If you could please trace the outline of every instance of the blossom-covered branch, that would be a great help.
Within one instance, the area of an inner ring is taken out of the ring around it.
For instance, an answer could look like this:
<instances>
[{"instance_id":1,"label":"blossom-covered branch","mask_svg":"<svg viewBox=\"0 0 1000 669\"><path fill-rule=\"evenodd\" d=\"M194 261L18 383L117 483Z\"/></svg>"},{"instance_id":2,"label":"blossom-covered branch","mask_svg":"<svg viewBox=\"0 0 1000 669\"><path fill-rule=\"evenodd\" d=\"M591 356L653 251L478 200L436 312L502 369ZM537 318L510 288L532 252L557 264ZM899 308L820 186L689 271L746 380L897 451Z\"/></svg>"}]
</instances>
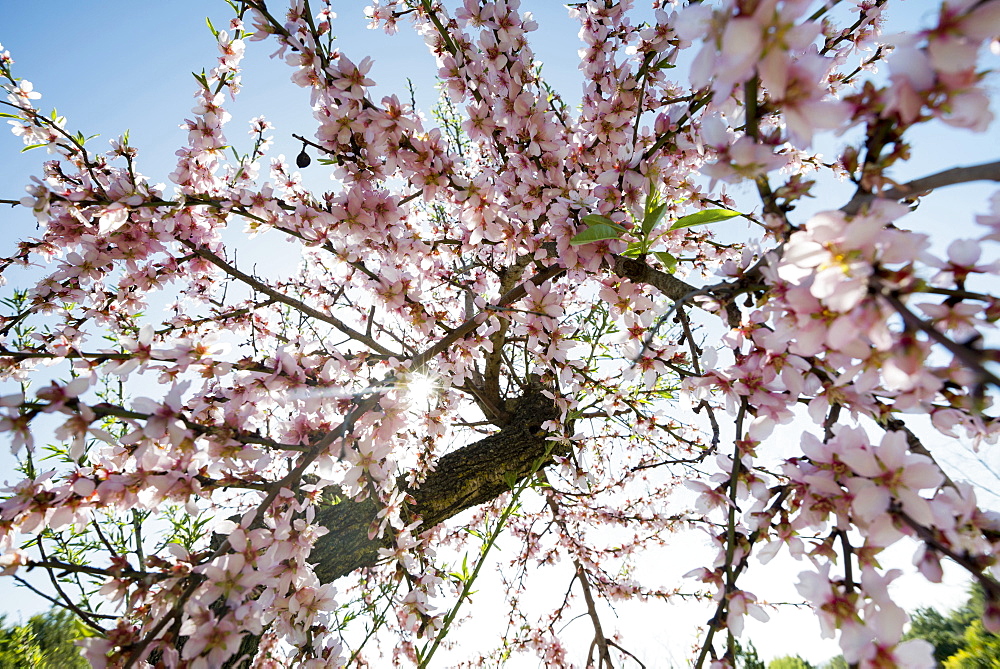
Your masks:
<instances>
[{"instance_id":1,"label":"blossom-covered branch","mask_svg":"<svg viewBox=\"0 0 1000 669\"><path fill-rule=\"evenodd\" d=\"M45 570L56 599L96 629L83 645L94 667L290 666L500 664L516 653L535 654L545 666L642 664L648 631L619 628L607 611L686 597L706 600L695 666L731 667L747 615L763 621L766 592L749 592L746 571L799 565L798 594L850 663L866 667L933 665L927 644L902 640L907 618L888 587L902 574L885 557L905 536L916 541L915 570L928 581L940 581L947 558L987 586L987 627L1000 626L1000 524L962 472L943 469L947 448L992 450L1000 434L996 410L1000 196L954 211L969 224L918 228L922 204L960 183L1000 180L996 156L955 156L958 167L899 184L916 128L986 131L993 121L988 75L1000 30L1000 0L947 0L911 33L892 34L893 0L841 5L803 0L723 0L639 9L634 0L576 3L566 10L579 27L579 104L555 89L568 75L539 68L531 39L553 8L532 15L515 0L372 0L364 10L370 29L417 32L442 89L436 109L416 110L415 95L375 95L376 59L335 36L347 29L328 0L232 0L226 30L208 24L219 54L210 70L195 74L194 103L167 187L142 174L145 161L126 133L101 152L63 117L40 110L39 95L0 46L5 116L24 145L49 151L22 199L0 199L39 227L0 261L9 290L0 297L0 431L9 436L17 467L0 504L0 571ZM309 97L310 127L274 128L283 121L251 117L245 149L234 133L229 102L245 84L240 62L262 41ZM495 588L503 623L493 641L475 648L448 644L480 592ZM801 215L803 198L824 199L837 179L855 184L857 195ZM683 550L667 563L680 531L707 537L707 555ZM682 563L694 588L649 579ZM820 137L837 145L833 159L814 151ZM264 257L268 271L250 270L246 259ZM583 647L567 642L582 624Z\"/></svg>"}]
</instances>

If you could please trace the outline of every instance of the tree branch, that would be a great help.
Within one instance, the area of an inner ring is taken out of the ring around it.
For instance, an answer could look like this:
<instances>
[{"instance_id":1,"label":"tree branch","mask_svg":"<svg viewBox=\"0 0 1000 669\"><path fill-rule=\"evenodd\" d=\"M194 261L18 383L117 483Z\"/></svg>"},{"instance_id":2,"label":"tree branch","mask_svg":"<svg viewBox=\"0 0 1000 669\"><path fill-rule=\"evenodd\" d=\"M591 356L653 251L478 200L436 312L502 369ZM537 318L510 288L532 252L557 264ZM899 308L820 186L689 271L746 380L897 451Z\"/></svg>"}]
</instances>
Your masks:
<instances>
[{"instance_id":1,"label":"tree branch","mask_svg":"<svg viewBox=\"0 0 1000 669\"><path fill-rule=\"evenodd\" d=\"M188 241L181 240L184 245L189 247L195 254L211 263L230 276L244 283L280 303L286 304L308 316L315 318L332 326L349 337L368 346L373 350L383 355L390 356L399 356L386 348L370 337L353 329L332 315L323 313L296 299L275 290L266 284L240 271L223 260L217 255Z\"/></svg>"},{"instance_id":2,"label":"tree branch","mask_svg":"<svg viewBox=\"0 0 1000 669\"><path fill-rule=\"evenodd\" d=\"M976 181L993 181L1000 182L1000 161L977 165L952 168L941 172L911 181L878 193L871 193L859 192L840 210L846 214L851 215L857 214L866 205L878 199L897 200L913 197L927 193L937 188Z\"/></svg>"},{"instance_id":3,"label":"tree branch","mask_svg":"<svg viewBox=\"0 0 1000 669\"><path fill-rule=\"evenodd\" d=\"M510 475L519 481L530 473L538 459L544 457L551 444L540 425L559 416L552 399L537 389L519 399L511 422L498 433L459 449L442 457L422 485L406 490L415 501L412 511L423 519L418 532L426 531L466 509L489 502L510 489L508 482ZM330 531L318 540L310 557L317 562L315 572L322 582L332 581L360 568L374 565L378 559L378 550L389 545L388 540L368 539L368 530L376 518L378 507L373 499L361 501L347 501L317 510L316 522Z\"/></svg>"},{"instance_id":4,"label":"tree branch","mask_svg":"<svg viewBox=\"0 0 1000 669\"><path fill-rule=\"evenodd\" d=\"M666 296L676 302L682 302L700 294L708 295L714 299L719 300L707 289L699 289L672 275L656 269L641 261L616 255L611 270L617 275L638 283L645 283L658 289ZM727 300L725 307L727 321L730 327L737 327L742 319L739 309L735 303Z\"/></svg>"}]
</instances>

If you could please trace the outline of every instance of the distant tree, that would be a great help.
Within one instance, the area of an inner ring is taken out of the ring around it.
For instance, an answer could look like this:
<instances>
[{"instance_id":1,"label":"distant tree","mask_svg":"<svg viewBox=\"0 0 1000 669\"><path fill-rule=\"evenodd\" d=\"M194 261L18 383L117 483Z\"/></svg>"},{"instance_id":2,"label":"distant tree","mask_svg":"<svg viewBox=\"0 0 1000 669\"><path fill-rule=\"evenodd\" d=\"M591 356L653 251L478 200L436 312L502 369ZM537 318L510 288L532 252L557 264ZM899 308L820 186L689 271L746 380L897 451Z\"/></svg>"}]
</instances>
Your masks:
<instances>
[{"instance_id":1,"label":"distant tree","mask_svg":"<svg viewBox=\"0 0 1000 669\"><path fill-rule=\"evenodd\" d=\"M964 647L946 660L943 664L945 669L991 669L997 667L1000 662L1000 636L988 632L984 629L981 619L973 619L965 631L964 638Z\"/></svg>"},{"instance_id":2,"label":"distant tree","mask_svg":"<svg viewBox=\"0 0 1000 669\"><path fill-rule=\"evenodd\" d=\"M933 608L920 608L911 617L911 626L904 638L922 638L933 644L935 661L940 664L960 651L965 645L965 631L976 616L972 609L971 600L962 607L945 615Z\"/></svg>"},{"instance_id":3,"label":"distant tree","mask_svg":"<svg viewBox=\"0 0 1000 669\"><path fill-rule=\"evenodd\" d=\"M34 616L24 625L7 625L5 617L0 615L0 669L24 669L28 667L35 669L87 669L91 666L82 656L74 641L88 635L85 628L73 614L65 610L53 609L45 613Z\"/></svg>"},{"instance_id":4,"label":"distant tree","mask_svg":"<svg viewBox=\"0 0 1000 669\"><path fill-rule=\"evenodd\" d=\"M911 617L911 625L903 639L922 638L933 644L935 662L947 669L969 669L981 667L996 667L1000 662L1000 638L984 629L981 621L984 611L984 594L979 584L973 584L969 590L969 598L962 606L946 614L931 608L919 608Z\"/></svg>"},{"instance_id":5,"label":"distant tree","mask_svg":"<svg viewBox=\"0 0 1000 669\"><path fill-rule=\"evenodd\" d=\"M766 669L766 665L759 657L757 650L752 642L748 641L745 647L736 640L735 645L734 657L737 669Z\"/></svg>"},{"instance_id":6,"label":"distant tree","mask_svg":"<svg viewBox=\"0 0 1000 669\"><path fill-rule=\"evenodd\" d=\"M771 661L768 666L768 669L814 669L813 665L797 655L795 656L785 656L777 658Z\"/></svg>"},{"instance_id":7,"label":"distant tree","mask_svg":"<svg viewBox=\"0 0 1000 669\"><path fill-rule=\"evenodd\" d=\"M850 666L846 660L843 655L838 655L827 662L827 663L823 665L823 669L849 669Z\"/></svg>"}]
</instances>

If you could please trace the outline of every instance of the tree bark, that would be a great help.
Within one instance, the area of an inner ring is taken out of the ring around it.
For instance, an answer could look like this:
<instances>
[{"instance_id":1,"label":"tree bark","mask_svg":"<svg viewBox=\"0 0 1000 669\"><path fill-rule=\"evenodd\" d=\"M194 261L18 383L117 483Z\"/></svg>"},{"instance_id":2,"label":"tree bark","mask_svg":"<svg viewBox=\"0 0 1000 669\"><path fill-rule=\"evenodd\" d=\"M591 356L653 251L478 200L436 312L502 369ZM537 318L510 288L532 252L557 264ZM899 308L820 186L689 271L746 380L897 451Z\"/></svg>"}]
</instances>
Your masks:
<instances>
[{"instance_id":1,"label":"tree bark","mask_svg":"<svg viewBox=\"0 0 1000 669\"><path fill-rule=\"evenodd\" d=\"M546 452L552 445L541 428L542 423L559 417L552 399L535 390L516 401L510 422L497 433L443 456L421 486L406 491L417 501L410 509L423 519L417 532L425 531L469 508L489 502L510 489L508 482L511 476L518 482L535 470L540 458L542 466L552 462L552 455L559 453L558 449ZM346 501L318 509L315 522L330 530L315 545L310 557L315 563L315 572L322 582L331 582L360 568L374 565L378 558L378 549L391 545L387 539L368 539L368 533L378 511L375 501L368 499L360 502Z\"/></svg>"}]
</instances>

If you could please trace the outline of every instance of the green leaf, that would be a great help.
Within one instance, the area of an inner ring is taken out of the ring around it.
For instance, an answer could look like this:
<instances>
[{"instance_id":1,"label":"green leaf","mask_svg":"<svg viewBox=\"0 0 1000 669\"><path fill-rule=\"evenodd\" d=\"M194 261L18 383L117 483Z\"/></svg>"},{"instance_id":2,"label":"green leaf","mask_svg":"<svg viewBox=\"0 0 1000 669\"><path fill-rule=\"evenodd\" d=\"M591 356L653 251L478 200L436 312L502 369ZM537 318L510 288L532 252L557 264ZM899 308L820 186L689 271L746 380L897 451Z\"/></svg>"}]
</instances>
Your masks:
<instances>
[{"instance_id":1,"label":"green leaf","mask_svg":"<svg viewBox=\"0 0 1000 669\"><path fill-rule=\"evenodd\" d=\"M21 149L21 153L23 153L29 150L46 146L46 144L33 144L31 145L25 146L25 147Z\"/></svg>"},{"instance_id":2,"label":"green leaf","mask_svg":"<svg viewBox=\"0 0 1000 669\"><path fill-rule=\"evenodd\" d=\"M18 119L18 120L22 120L24 119L20 116L16 115L13 114L0 112L0 117Z\"/></svg>"},{"instance_id":3,"label":"green leaf","mask_svg":"<svg viewBox=\"0 0 1000 669\"><path fill-rule=\"evenodd\" d=\"M645 201L644 210L644 215L647 215L656 207L662 203L662 196L652 178L651 176L648 181L648 193Z\"/></svg>"},{"instance_id":4,"label":"green leaf","mask_svg":"<svg viewBox=\"0 0 1000 669\"><path fill-rule=\"evenodd\" d=\"M78 132L72 137L77 141L80 146L84 145L88 141L95 138L100 136L99 134L95 134L90 136L85 137L82 132Z\"/></svg>"},{"instance_id":5,"label":"green leaf","mask_svg":"<svg viewBox=\"0 0 1000 669\"><path fill-rule=\"evenodd\" d=\"M214 27L209 17L206 17L206 23L210 31L212 32L213 36L218 37L218 32Z\"/></svg>"},{"instance_id":6,"label":"green leaf","mask_svg":"<svg viewBox=\"0 0 1000 669\"><path fill-rule=\"evenodd\" d=\"M661 220L666 210L666 204L661 204L646 212L641 227L643 237L647 237L652 230Z\"/></svg>"},{"instance_id":7,"label":"green leaf","mask_svg":"<svg viewBox=\"0 0 1000 669\"><path fill-rule=\"evenodd\" d=\"M590 214L582 217L582 222L588 226L605 225L609 226L621 232L626 232L625 228L619 224L602 215L596 214Z\"/></svg>"},{"instance_id":8,"label":"green leaf","mask_svg":"<svg viewBox=\"0 0 1000 669\"><path fill-rule=\"evenodd\" d=\"M622 231L608 224L602 223L598 223L591 226L586 230L575 235L570 241L570 245L580 245L600 241L619 238Z\"/></svg>"},{"instance_id":9,"label":"green leaf","mask_svg":"<svg viewBox=\"0 0 1000 669\"><path fill-rule=\"evenodd\" d=\"M671 274L676 270L677 262L677 258L666 252L654 252L654 254L663 264L666 271Z\"/></svg>"},{"instance_id":10,"label":"green leaf","mask_svg":"<svg viewBox=\"0 0 1000 669\"><path fill-rule=\"evenodd\" d=\"M641 242L631 242L627 249L622 255L626 257L634 258L638 257L646 252L645 245Z\"/></svg>"},{"instance_id":11,"label":"green leaf","mask_svg":"<svg viewBox=\"0 0 1000 669\"><path fill-rule=\"evenodd\" d=\"M742 215L740 212L723 209L706 209L680 218L669 228L672 230L708 224L733 217Z\"/></svg>"}]
</instances>

